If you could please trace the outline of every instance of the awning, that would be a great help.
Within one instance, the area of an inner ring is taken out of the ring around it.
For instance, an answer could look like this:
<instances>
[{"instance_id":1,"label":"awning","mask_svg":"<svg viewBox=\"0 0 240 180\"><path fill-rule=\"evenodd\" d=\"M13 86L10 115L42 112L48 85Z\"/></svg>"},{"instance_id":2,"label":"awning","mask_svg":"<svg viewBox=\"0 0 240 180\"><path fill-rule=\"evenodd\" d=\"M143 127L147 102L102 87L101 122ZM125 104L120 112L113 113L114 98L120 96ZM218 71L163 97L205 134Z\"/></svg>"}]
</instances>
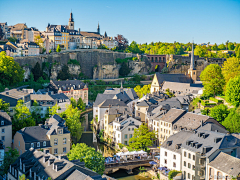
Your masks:
<instances>
[{"instance_id":1,"label":"awning","mask_svg":"<svg viewBox=\"0 0 240 180\"><path fill-rule=\"evenodd\" d=\"M150 161L149 164L151 165L155 165L158 164L154 161Z\"/></svg>"}]
</instances>

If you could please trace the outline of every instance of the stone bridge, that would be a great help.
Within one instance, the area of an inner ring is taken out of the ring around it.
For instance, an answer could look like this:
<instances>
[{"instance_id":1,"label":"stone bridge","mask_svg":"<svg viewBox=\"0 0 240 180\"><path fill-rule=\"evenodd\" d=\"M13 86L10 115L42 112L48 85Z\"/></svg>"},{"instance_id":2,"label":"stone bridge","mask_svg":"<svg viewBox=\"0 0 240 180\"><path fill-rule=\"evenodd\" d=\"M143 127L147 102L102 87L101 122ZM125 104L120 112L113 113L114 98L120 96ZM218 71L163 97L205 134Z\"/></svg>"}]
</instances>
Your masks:
<instances>
[{"instance_id":1,"label":"stone bridge","mask_svg":"<svg viewBox=\"0 0 240 180\"><path fill-rule=\"evenodd\" d=\"M125 162L113 163L105 164L105 169L104 174L108 174L113 173L121 169L125 169L130 174L132 173L132 169L139 167L148 166L150 166L149 162L154 160L152 159L146 159L148 160L143 160L129 161Z\"/></svg>"}]
</instances>

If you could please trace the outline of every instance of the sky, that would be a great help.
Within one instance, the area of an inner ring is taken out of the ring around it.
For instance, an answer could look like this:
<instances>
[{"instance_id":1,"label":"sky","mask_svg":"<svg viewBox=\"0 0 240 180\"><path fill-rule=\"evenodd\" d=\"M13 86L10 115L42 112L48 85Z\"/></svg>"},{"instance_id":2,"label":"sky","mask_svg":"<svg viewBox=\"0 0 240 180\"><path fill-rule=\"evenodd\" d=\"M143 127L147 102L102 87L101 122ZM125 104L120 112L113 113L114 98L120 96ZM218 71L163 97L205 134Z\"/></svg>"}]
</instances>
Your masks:
<instances>
[{"instance_id":1,"label":"sky","mask_svg":"<svg viewBox=\"0 0 240 180\"><path fill-rule=\"evenodd\" d=\"M0 22L7 22L9 26L19 23L26 23L28 27L35 27L41 31L45 30L48 23L60 25L67 25L71 10L72 10L76 31L79 27L83 31L96 31L98 22L99 22L101 35L106 31L108 35L112 37L121 34L131 42L134 40L138 43L163 42L173 42L175 41L185 43L193 41L197 43L215 43L219 44L227 41L240 43L240 0L43 0L39 1L35 0L14 0L8 1L4 0L0 0Z\"/></svg>"}]
</instances>

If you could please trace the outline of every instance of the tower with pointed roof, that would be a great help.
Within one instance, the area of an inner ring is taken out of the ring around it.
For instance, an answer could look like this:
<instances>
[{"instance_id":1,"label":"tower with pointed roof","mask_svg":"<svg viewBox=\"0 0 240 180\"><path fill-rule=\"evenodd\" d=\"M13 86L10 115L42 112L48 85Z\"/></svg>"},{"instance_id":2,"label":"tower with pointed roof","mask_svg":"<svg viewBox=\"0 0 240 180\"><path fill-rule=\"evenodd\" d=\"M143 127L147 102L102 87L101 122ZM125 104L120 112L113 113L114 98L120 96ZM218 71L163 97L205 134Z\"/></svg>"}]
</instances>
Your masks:
<instances>
[{"instance_id":1,"label":"tower with pointed roof","mask_svg":"<svg viewBox=\"0 0 240 180\"><path fill-rule=\"evenodd\" d=\"M194 59L194 43L193 41L192 46L191 59L190 68L188 69L188 73L191 78L192 78L193 82L197 81L197 71L194 66L194 62L195 64Z\"/></svg>"},{"instance_id":2,"label":"tower with pointed roof","mask_svg":"<svg viewBox=\"0 0 240 180\"><path fill-rule=\"evenodd\" d=\"M74 21L72 12L71 11L69 20L68 25L68 29L73 30L74 30Z\"/></svg>"},{"instance_id":3,"label":"tower with pointed roof","mask_svg":"<svg viewBox=\"0 0 240 180\"><path fill-rule=\"evenodd\" d=\"M98 21L97 33L100 34L100 28L99 23Z\"/></svg>"}]
</instances>

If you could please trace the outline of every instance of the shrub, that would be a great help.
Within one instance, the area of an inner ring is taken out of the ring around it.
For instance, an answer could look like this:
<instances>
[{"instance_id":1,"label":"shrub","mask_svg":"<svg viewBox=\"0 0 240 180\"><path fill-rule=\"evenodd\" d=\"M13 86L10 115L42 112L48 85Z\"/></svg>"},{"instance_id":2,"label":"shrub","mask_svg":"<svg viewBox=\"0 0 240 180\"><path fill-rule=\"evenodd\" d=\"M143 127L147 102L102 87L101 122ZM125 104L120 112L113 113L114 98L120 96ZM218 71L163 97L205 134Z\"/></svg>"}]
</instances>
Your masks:
<instances>
[{"instance_id":1,"label":"shrub","mask_svg":"<svg viewBox=\"0 0 240 180\"><path fill-rule=\"evenodd\" d=\"M182 173L180 172L182 171L172 170L168 173L168 178L169 180L173 180L173 176L174 178L178 173Z\"/></svg>"},{"instance_id":2,"label":"shrub","mask_svg":"<svg viewBox=\"0 0 240 180\"><path fill-rule=\"evenodd\" d=\"M80 65L80 63L75 59L69 59L67 64Z\"/></svg>"}]
</instances>

